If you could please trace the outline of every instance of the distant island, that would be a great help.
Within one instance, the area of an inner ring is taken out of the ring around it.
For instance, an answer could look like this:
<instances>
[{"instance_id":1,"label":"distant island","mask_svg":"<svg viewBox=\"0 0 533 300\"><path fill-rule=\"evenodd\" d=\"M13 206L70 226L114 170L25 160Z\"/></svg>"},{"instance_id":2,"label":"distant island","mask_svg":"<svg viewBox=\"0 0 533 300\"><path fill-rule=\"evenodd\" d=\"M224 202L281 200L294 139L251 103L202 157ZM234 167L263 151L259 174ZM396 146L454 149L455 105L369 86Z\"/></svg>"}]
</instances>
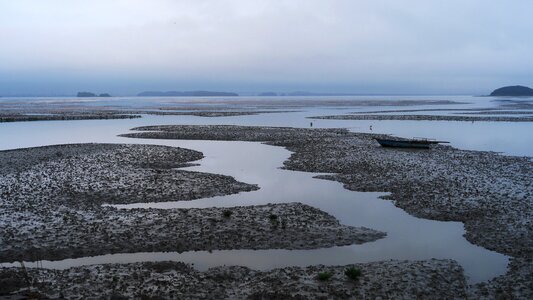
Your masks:
<instances>
[{"instance_id":1,"label":"distant island","mask_svg":"<svg viewBox=\"0 0 533 300\"><path fill-rule=\"evenodd\" d=\"M77 95L77 97L111 97L111 95L107 93L103 93L99 94L100 95L90 92L78 92Z\"/></svg>"},{"instance_id":2,"label":"distant island","mask_svg":"<svg viewBox=\"0 0 533 300\"><path fill-rule=\"evenodd\" d=\"M259 93L258 96L278 96L278 94L274 92L261 92L263 93Z\"/></svg>"},{"instance_id":3,"label":"distant island","mask_svg":"<svg viewBox=\"0 0 533 300\"><path fill-rule=\"evenodd\" d=\"M292 92L282 92L278 93L274 92L263 92L258 94L258 96L358 96L362 94L354 93L342 93L322 92L318 92L298 91L294 91Z\"/></svg>"},{"instance_id":4,"label":"distant island","mask_svg":"<svg viewBox=\"0 0 533 300\"><path fill-rule=\"evenodd\" d=\"M164 92L158 91L145 91L138 94L137 96L147 96L168 97L185 97L189 96L206 97L225 96L229 97L236 96L240 96L236 93L228 92L205 91L185 91L181 92L177 91L168 91Z\"/></svg>"},{"instance_id":5,"label":"distant island","mask_svg":"<svg viewBox=\"0 0 533 300\"><path fill-rule=\"evenodd\" d=\"M533 89L530 88L525 86L515 85L517 86L508 86L496 89L489 95L492 96L533 96Z\"/></svg>"}]
</instances>

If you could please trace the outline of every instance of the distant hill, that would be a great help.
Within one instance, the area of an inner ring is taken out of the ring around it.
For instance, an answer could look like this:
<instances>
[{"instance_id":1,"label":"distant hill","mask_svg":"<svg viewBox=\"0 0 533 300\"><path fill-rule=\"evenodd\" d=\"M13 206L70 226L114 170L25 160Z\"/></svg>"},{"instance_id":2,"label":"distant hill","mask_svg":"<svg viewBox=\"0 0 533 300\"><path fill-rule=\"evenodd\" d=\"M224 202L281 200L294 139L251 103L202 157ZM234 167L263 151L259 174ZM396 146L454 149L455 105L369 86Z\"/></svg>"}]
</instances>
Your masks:
<instances>
[{"instance_id":1,"label":"distant hill","mask_svg":"<svg viewBox=\"0 0 533 300\"><path fill-rule=\"evenodd\" d=\"M357 96L362 94L354 93L342 93L322 92L317 92L299 91L293 91L295 92L290 92L283 95L292 96Z\"/></svg>"},{"instance_id":2,"label":"distant hill","mask_svg":"<svg viewBox=\"0 0 533 300\"><path fill-rule=\"evenodd\" d=\"M231 97L232 96L240 96L236 93L228 92L205 91L185 91L181 92L177 91L168 91L164 92L158 91L145 91L140 93L136 96L153 96L164 97L169 96L178 97L197 96L202 97L225 96Z\"/></svg>"},{"instance_id":3,"label":"distant hill","mask_svg":"<svg viewBox=\"0 0 533 300\"><path fill-rule=\"evenodd\" d=\"M97 95L93 93L89 92L78 92L77 95L77 97L96 97Z\"/></svg>"},{"instance_id":4,"label":"distant hill","mask_svg":"<svg viewBox=\"0 0 533 300\"><path fill-rule=\"evenodd\" d=\"M111 97L111 95L107 93L102 93L98 95L94 93L90 92L78 92L77 95L77 97Z\"/></svg>"},{"instance_id":5,"label":"distant hill","mask_svg":"<svg viewBox=\"0 0 533 300\"><path fill-rule=\"evenodd\" d=\"M274 92L263 92L258 94L258 96L357 96L362 94L354 93L340 93L324 92L320 92L298 91L294 91L292 92L282 92L278 93Z\"/></svg>"},{"instance_id":6,"label":"distant hill","mask_svg":"<svg viewBox=\"0 0 533 300\"><path fill-rule=\"evenodd\" d=\"M274 92L261 92L263 93L259 93L258 96L278 96L278 94Z\"/></svg>"},{"instance_id":7,"label":"distant hill","mask_svg":"<svg viewBox=\"0 0 533 300\"><path fill-rule=\"evenodd\" d=\"M533 89L532 89L528 87L518 85L516 86L508 86L496 89L489 95L492 96L533 96Z\"/></svg>"}]
</instances>

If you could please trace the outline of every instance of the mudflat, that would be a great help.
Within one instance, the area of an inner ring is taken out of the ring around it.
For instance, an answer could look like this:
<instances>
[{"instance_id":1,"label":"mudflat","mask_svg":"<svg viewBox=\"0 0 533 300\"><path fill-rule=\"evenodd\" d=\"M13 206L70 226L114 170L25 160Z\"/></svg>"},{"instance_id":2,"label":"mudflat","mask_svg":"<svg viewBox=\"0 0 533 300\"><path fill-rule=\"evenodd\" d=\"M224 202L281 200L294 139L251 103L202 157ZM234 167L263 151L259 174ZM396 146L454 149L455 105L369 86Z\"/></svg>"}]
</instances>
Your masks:
<instances>
[{"instance_id":1,"label":"mudflat","mask_svg":"<svg viewBox=\"0 0 533 300\"><path fill-rule=\"evenodd\" d=\"M476 116L472 115L468 116L450 115L393 115L389 114L385 115L363 114L351 114L349 115L340 115L320 116L308 117L311 119L343 120L396 120L419 121L458 121L471 122L475 121L496 122L533 122L533 116L518 116L514 117L510 116ZM520 115L516 113L512 113L515 115ZM520 114L524 114L522 111Z\"/></svg>"},{"instance_id":2,"label":"mudflat","mask_svg":"<svg viewBox=\"0 0 533 300\"><path fill-rule=\"evenodd\" d=\"M53 260L114 253L232 249L305 249L347 245L372 241L384 237L384 233L369 229L341 225L334 217L312 207L297 203L228 208L186 209L143 209L121 210L103 205L166 201L182 201L256 190L259 186L240 182L228 176L176 169L202 157L201 152L173 147L145 145L95 144L73 144L0 151L0 193L2 200L0 211L1 239L0 262L20 261Z\"/></svg>"},{"instance_id":3,"label":"mudflat","mask_svg":"<svg viewBox=\"0 0 533 300\"><path fill-rule=\"evenodd\" d=\"M27 275L35 281L35 286L41 293L56 297L62 296L69 299L105 298L120 299L287 299L357 299L361 298L406 299L425 298L430 299L465 299L467 295L466 284L462 275L462 268L452 260L428 260L426 261L394 261L378 262L345 266L328 266L290 267L265 271L258 271L243 267L233 266L211 268L204 272L197 271L190 265L174 262L95 265L59 270L31 269ZM24 274L18 269L0 269L0 282L11 282L11 286L24 287ZM350 267L360 272L359 276L348 277L345 273Z\"/></svg>"},{"instance_id":4,"label":"mudflat","mask_svg":"<svg viewBox=\"0 0 533 300\"><path fill-rule=\"evenodd\" d=\"M283 167L292 170L327 173L333 174L319 176L319 178L342 182L347 189L358 191L381 191L390 192L386 199L394 200L395 205L418 217L447 221L460 221L465 224L466 238L473 243L498 252L512 256L513 260L507 274L491 281L492 291L506 293L502 286L514 281L516 290L520 290L519 294L512 294L513 290L509 290L510 295L533 295L533 288L527 278L532 278L533 228L530 217L533 213L533 187L530 180L533 173L533 163L530 158L503 156L492 152L459 150L448 146L438 146L430 150L402 150L381 148L373 139L384 135L352 133L344 129L310 129L233 126L150 126L134 128L137 132L123 135L130 137L149 138L262 141L272 145L283 146L293 152Z\"/></svg>"}]
</instances>

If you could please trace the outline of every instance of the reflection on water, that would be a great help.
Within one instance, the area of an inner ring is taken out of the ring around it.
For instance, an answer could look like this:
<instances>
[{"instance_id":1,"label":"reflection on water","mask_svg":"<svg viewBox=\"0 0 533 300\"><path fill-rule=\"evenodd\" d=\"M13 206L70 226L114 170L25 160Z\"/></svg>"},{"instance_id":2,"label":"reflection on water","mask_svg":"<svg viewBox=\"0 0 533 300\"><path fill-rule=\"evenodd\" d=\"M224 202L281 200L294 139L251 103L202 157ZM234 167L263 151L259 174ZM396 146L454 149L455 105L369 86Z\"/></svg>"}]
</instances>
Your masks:
<instances>
[{"instance_id":1,"label":"reflection on water","mask_svg":"<svg viewBox=\"0 0 533 300\"><path fill-rule=\"evenodd\" d=\"M340 110L333 108L306 108L303 112L220 118L205 118L189 116L147 116L141 119L121 120L58 121L9 123L0 125L0 149L6 149L67 143L103 142L120 143L140 143L178 146L202 151L206 157L200 161L201 165L186 169L230 175L243 182L259 184L261 189L257 191L191 201L139 204L118 206L123 208L136 207L156 207L163 208L231 206L289 202L302 202L330 213L346 225L363 226L387 232L387 237L375 242L358 245L310 250L231 250L207 252L118 254L42 263L45 267L60 268L94 263L175 260L193 263L200 269L221 265L243 265L259 269L267 269L291 265L302 266L316 264L326 264L339 265L388 259L413 259L450 258L459 261L472 282L483 281L504 273L508 262L508 257L471 244L463 238L464 230L462 223L434 221L416 218L395 207L392 202L379 199L380 193L362 193L345 190L340 183L311 178L317 174L282 170L278 169L290 153L282 148L246 142L183 141L128 139L115 136L135 126L166 124L227 124L308 127L310 121L304 117L315 115L338 114ZM499 123L477 122L473 124L462 122L352 121L313 120L314 127L350 127L355 131L369 131L369 124L373 124L373 131L392 133L407 136L421 136L449 140L457 147L471 149L504 151L508 154L532 156L531 143L527 138L517 141L509 132L521 134L532 129L529 123Z\"/></svg>"},{"instance_id":2,"label":"reflection on water","mask_svg":"<svg viewBox=\"0 0 533 300\"><path fill-rule=\"evenodd\" d=\"M128 139L119 137L110 139L114 142L133 142L179 146L202 151L206 157L200 161L200 166L186 168L190 170L217 173L233 176L240 181L259 184L261 189L257 191L190 201L169 202L125 205L119 205L120 208L147 207L163 208L224 207L289 202L301 202L321 209L335 216L343 224L373 228L387 232L387 237L372 243L342 247L336 247L324 249L291 251L287 250L238 250L205 252L118 254L43 263L44 267L63 268L77 265L110 262L125 262L169 259L190 262L202 268L220 265L238 264L260 269L266 269L291 265L333 264L338 265L387 259L414 259L449 258L457 260L465 269L466 274L474 281L485 280L504 273L509 259L505 256L471 244L463 238L464 231L462 223L433 221L413 217L393 205L391 201L382 200L378 198L383 193L362 193L349 191L343 188L340 183L312 178L317 174L283 170L278 168L289 155L288 151L283 148L248 142L182 141Z\"/></svg>"},{"instance_id":3,"label":"reflection on water","mask_svg":"<svg viewBox=\"0 0 533 300\"><path fill-rule=\"evenodd\" d=\"M344 189L340 183L312 178L317 174L283 170L278 168L291 152L281 148L254 143L230 142L178 141L176 145L193 148L203 152L207 157L200 161L201 165L186 169L206 172L221 173L233 176L239 180L260 185L261 189L254 192L189 201L123 205L117 206L121 208L148 207L165 208L208 207L229 207L239 205L253 205L270 203L299 202L314 206L335 216L343 225L364 226L387 232L387 237L378 241L366 244L309 251L264 250L259 252L242 250L236 251L217 251L215 255L221 259L214 261L215 265L230 264L241 257L250 258L239 263L256 268L270 268L289 265L332 264L345 264L390 259L415 259L448 258L457 260L465 269L467 275L474 281L485 280L504 273L508 261L505 256L471 244L463 238L464 230L462 223L456 222L442 222L416 218L394 206L392 202L377 198L384 193L368 193L354 192ZM201 265L206 263L203 258L206 254L201 252L194 264ZM188 259L193 259L194 253L187 253Z\"/></svg>"}]
</instances>

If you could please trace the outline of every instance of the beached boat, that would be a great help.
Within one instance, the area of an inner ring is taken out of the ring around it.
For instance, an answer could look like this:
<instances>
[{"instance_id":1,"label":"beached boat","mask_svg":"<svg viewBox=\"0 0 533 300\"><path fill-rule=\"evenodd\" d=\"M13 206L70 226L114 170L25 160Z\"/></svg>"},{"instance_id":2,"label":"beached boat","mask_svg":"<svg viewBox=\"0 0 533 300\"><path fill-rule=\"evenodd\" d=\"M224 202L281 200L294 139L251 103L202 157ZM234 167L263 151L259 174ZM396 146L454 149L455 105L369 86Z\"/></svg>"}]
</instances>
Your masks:
<instances>
[{"instance_id":1,"label":"beached boat","mask_svg":"<svg viewBox=\"0 0 533 300\"><path fill-rule=\"evenodd\" d=\"M374 138L381 146L386 147L409 148L414 148L429 149L433 145L441 143L449 143L445 141L440 141L424 139L390 139Z\"/></svg>"}]
</instances>

